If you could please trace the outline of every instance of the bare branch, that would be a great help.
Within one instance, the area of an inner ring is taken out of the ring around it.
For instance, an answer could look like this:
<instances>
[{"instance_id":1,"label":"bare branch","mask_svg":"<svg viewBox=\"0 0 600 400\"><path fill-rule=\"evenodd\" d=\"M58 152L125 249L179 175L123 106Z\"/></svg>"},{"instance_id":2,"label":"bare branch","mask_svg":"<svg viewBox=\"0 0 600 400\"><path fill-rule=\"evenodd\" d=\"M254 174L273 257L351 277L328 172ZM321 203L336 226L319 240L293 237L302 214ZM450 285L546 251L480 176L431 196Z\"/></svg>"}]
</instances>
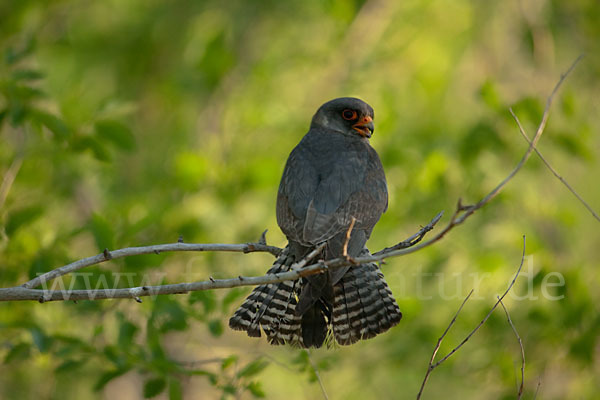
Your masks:
<instances>
[{"instance_id":1,"label":"bare branch","mask_svg":"<svg viewBox=\"0 0 600 400\"><path fill-rule=\"evenodd\" d=\"M561 74L561 76L547 100L541 121L538 127L535 135L528 148L518 163L503 181L502 181L476 204L467 206L463 205L459 199L456 209L447 226L429 240L408 248L391 251L383 256L379 254L375 261L388 257L397 256L412 253L418 251L435 243L440 240L451 230L456 226L461 224L476 211L484 206L497 196L504 187L521 169L530 156L541 136L545 128L548 119L551 104L556 93L565 79L575 67L584 55L580 55L572 64L565 73ZM359 262L363 260L357 259Z\"/></svg>"},{"instance_id":2,"label":"bare branch","mask_svg":"<svg viewBox=\"0 0 600 400\"><path fill-rule=\"evenodd\" d=\"M521 382L518 389L518 395L517 399L520 400L522 397L524 386L524 380L525 358L525 354L523 344L521 338L518 333L512 321L509 313L503 302L498 298L500 304L504 310L508 321L518 341L520 347L521 357Z\"/></svg>"},{"instance_id":3,"label":"bare branch","mask_svg":"<svg viewBox=\"0 0 600 400\"><path fill-rule=\"evenodd\" d=\"M441 239L456 226L464 222L467 218L494 198L522 167L531 154L545 127L553 97L564 80L581 58L581 55L561 77L548 98L542 119L533 140L520 161L507 177L475 205L463 206L460 200L455 211L446 227L428 241L420 242L426 233L431 230L441 217L441 212L425 227L405 241L369 256L361 257L351 260L346 257L316 263L304 268L302 272L290 271L284 280L281 273L276 276L265 275L261 277L215 280L210 277L210 281L158 286L153 286L152 295L159 294L182 293L194 290L203 290L270 283L296 279L300 277L322 272L326 269L372 262L382 262L385 258L395 257L415 252L431 245ZM147 287L109 290L65 291L31 290L34 288L56 278L91 265L99 264L108 260L134 255L156 253L167 251L199 251L268 252L277 256L283 249L259 243L235 244L197 244L175 243L141 247L134 247L110 251L106 249L103 253L74 262L41 275L25 283L20 287L0 289L0 301L21 300L37 300L46 301L51 300L82 299L131 298L146 296Z\"/></svg>"},{"instance_id":4,"label":"bare branch","mask_svg":"<svg viewBox=\"0 0 600 400\"><path fill-rule=\"evenodd\" d=\"M226 279L210 279L206 281L150 286L144 286L131 288L115 289L79 290L55 290L31 289L20 286L9 288L0 288L0 301L35 300L41 302L75 300L95 300L125 298L134 299L138 297L152 296L170 294L183 294L194 291L229 288L244 286L252 286L298 279L302 277L322 272L329 268L323 263L318 263L305 267L296 267L288 272L251 277L240 276L236 278Z\"/></svg>"},{"instance_id":5,"label":"bare branch","mask_svg":"<svg viewBox=\"0 0 600 400\"><path fill-rule=\"evenodd\" d=\"M536 399L541 385L541 380L542 379L538 380L538 382L535 393L533 399L534 400Z\"/></svg>"},{"instance_id":6,"label":"bare branch","mask_svg":"<svg viewBox=\"0 0 600 400\"><path fill-rule=\"evenodd\" d=\"M268 229L265 229L262 233L260 238L258 242L259 244L263 245L267 245L266 236Z\"/></svg>"},{"instance_id":7,"label":"bare branch","mask_svg":"<svg viewBox=\"0 0 600 400\"><path fill-rule=\"evenodd\" d=\"M572 187L550 164L536 147L534 147L534 150L541 160L556 178L560 180L567 188L584 206L594 217L594 218L600 222L600 217L592 208ZM511 108L508 109L515 120L519 128L519 130L524 139L532 146L532 143L524 129L519 119Z\"/></svg>"},{"instance_id":8,"label":"bare branch","mask_svg":"<svg viewBox=\"0 0 600 400\"><path fill-rule=\"evenodd\" d=\"M318 369L311 356L311 354L309 350L305 349L304 351L306 352L307 356L308 359L319 384L323 397L325 400L329 400L328 396L320 376Z\"/></svg>"},{"instance_id":9,"label":"bare branch","mask_svg":"<svg viewBox=\"0 0 600 400\"><path fill-rule=\"evenodd\" d=\"M258 243L234 244L192 244L177 242L179 243L166 244L138 247L132 247L109 251L106 249L98 255L79 260L72 263L53 270L39 276L21 285L25 288L31 289L51 280L69 273L74 272L88 266L102 263L111 259L116 259L134 255L151 254L159 254L162 252L185 251L207 251L240 252L246 253L257 252L267 252L277 256L281 253L282 249L272 246L265 245Z\"/></svg>"},{"instance_id":10,"label":"bare branch","mask_svg":"<svg viewBox=\"0 0 600 400\"><path fill-rule=\"evenodd\" d=\"M307 263L314 259L316 256L320 254L327 244L325 243L326 242L322 243L314 249L301 260L298 262L293 264L290 268L291 269L295 269L299 270L304 267ZM319 264L314 264L317 265L325 265L321 263L317 263Z\"/></svg>"},{"instance_id":11,"label":"bare branch","mask_svg":"<svg viewBox=\"0 0 600 400\"><path fill-rule=\"evenodd\" d=\"M208 281L117 289L79 290L46 290L47 283L52 280L91 265L99 264L106 261L133 255L159 253L169 251L223 251L248 253L253 252L268 252L275 255L281 254L282 249L258 243L236 244L191 244L177 243L127 248L111 251L106 250L95 256L82 259L43 274L31 280L20 286L9 288L0 288L0 301L36 300L41 302L52 301L79 300L93 300L123 298L135 298L167 294L180 294L195 291L258 285L297 279L301 277L320 273L326 270L352 265L356 262L367 262L378 261L378 257L368 256L351 260L344 258L322 261L306 266L313 259L322 251L326 243L319 245L303 259L291 267L289 272L252 277L242 277L218 280L210 277ZM32 289L40 285L45 289Z\"/></svg>"},{"instance_id":12,"label":"bare branch","mask_svg":"<svg viewBox=\"0 0 600 400\"><path fill-rule=\"evenodd\" d=\"M395 250L403 249L411 247L415 245L422 240L425 235L434 228L438 221L440 220L444 213L444 211L440 211L430 222L430 223L423 227L416 233L407 239L391 247L388 247L373 254L375 256L385 255Z\"/></svg>"},{"instance_id":13,"label":"bare branch","mask_svg":"<svg viewBox=\"0 0 600 400\"><path fill-rule=\"evenodd\" d=\"M5 174L0 185L0 209L2 209L4 205L6 199L14 181L19 171L23 161L23 157L19 154L13 161L8 169Z\"/></svg>"},{"instance_id":14,"label":"bare branch","mask_svg":"<svg viewBox=\"0 0 600 400\"><path fill-rule=\"evenodd\" d=\"M348 257L348 253L347 253L349 241L350 241L352 231L356 221L356 217L352 217L351 221L348 228L346 232L345 240L343 246L342 253L344 257Z\"/></svg>"},{"instance_id":15,"label":"bare branch","mask_svg":"<svg viewBox=\"0 0 600 400\"><path fill-rule=\"evenodd\" d=\"M520 273L525 260L526 248L526 239L523 235L523 250L519 267L513 279L504 293L499 297L497 301L488 313L474 329L453 349L449 353L436 363L433 362L442 341L449 330L454 323L461 310L473 291L472 290L465 299L452 320L438 341L431 358L423 381L419 392L417 396L417 400L421 398L425 385L429 376L433 370L443 363L460 349L483 325L489 318L494 311L511 289Z\"/></svg>"},{"instance_id":16,"label":"bare branch","mask_svg":"<svg viewBox=\"0 0 600 400\"><path fill-rule=\"evenodd\" d=\"M472 288L471 290L464 300L446 329L440 337L437 342L430 359L428 368L425 376L420 388L420 390L417 396L417 400L420 399L421 396L429 376L433 370L433 366L432 365L443 340L448 332L455 322L458 316L465 304L468 300L474 291Z\"/></svg>"}]
</instances>

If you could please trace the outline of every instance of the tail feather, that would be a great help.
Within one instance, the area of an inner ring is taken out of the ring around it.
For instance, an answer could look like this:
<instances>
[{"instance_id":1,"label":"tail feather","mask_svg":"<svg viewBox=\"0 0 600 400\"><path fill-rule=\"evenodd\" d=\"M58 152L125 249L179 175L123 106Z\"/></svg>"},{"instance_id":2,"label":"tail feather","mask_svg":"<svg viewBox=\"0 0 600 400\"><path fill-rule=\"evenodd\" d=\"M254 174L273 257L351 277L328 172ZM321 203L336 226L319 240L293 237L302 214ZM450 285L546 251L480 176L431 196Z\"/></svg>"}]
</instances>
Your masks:
<instances>
[{"instance_id":1,"label":"tail feather","mask_svg":"<svg viewBox=\"0 0 600 400\"><path fill-rule=\"evenodd\" d=\"M232 329L246 331L250 337L260 337L263 330L269 342L274 345L288 344L300 347L320 347L325 341L328 345L332 342L326 338L333 336L336 342L342 345L350 345L362 339L368 339L386 331L401 321L402 314L377 264L369 263L351 267L333 287L333 308L322 307L326 302L319 300L311 308L301 315L295 315L302 287L308 283L303 280L289 281L257 286L230 319L229 325ZM288 271L294 260L289 254L289 248L286 248L268 272L272 274ZM361 255L368 255L366 248Z\"/></svg>"},{"instance_id":2,"label":"tail feather","mask_svg":"<svg viewBox=\"0 0 600 400\"><path fill-rule=\"evenodd\" d=\"M368 339L386 331L400 322L402 314L377 264L369 263L353 267L347 272L338 284L334 286L334 299L332 325L335 338L340 345L350 345L362 339Z\"/></svg>"},{"instance_id":3,"label":"tail feather","mask_svg":"<svg viewBox=\"0 0 600 400\"><path fill-rule=\"evenodd\" d=\"M247 332L249 337L261 337L261 326L269 342L274 345L289 344L303 347L301 327L301 316L295 315L299 281L295 280L257 286L229 320L230 328ZM266 274L274 274L288 271L294 260L289 254L287 246Z\"/></svg>"}]
</instances>

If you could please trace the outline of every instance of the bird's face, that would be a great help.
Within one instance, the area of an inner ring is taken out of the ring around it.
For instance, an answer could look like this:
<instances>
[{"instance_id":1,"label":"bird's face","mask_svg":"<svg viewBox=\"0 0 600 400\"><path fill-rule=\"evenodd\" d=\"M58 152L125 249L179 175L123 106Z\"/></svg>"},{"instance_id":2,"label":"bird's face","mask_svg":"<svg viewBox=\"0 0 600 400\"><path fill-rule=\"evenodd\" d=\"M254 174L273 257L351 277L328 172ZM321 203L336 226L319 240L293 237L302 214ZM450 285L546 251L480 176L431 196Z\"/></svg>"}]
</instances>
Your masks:
<instances>
[{"instance_id":1,"label":"bird's face","mask_svg":"<svg viewBox=\"0 0 600 400\"><path fill-rule=\"evenodd\" d=\"M331 130L337 131L347 135L358 136L365 138L370 138L374 131L374 126L373 122L374 114L373 109L368 104L361 100L356 98L339 98L329 101L321 106L313 118L311 127L315 125Z\"/></svg>"}]
</instances>

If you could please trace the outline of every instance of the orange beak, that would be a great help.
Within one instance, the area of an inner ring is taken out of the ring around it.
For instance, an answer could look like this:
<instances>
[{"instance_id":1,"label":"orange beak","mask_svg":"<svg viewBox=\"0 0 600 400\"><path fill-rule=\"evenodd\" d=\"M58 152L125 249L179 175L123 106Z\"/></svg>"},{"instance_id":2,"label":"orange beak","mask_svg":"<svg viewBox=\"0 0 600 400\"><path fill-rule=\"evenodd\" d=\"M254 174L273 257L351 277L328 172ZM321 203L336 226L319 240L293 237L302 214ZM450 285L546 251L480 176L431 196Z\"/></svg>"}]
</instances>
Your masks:
<instances>
[{"instance_id":1,"label":"orange beak","mask_svg":"<svg viewBox=\"0 0 600 400\"><path fill-rule=\"evenodd\" d=\"M353 129L357 131L360 135L364 137L369 138L371 137L374 131L374 126L373 122L372 117L368 116L364 116L361 120L352 126Z\"/></svg>"}]
</instances>

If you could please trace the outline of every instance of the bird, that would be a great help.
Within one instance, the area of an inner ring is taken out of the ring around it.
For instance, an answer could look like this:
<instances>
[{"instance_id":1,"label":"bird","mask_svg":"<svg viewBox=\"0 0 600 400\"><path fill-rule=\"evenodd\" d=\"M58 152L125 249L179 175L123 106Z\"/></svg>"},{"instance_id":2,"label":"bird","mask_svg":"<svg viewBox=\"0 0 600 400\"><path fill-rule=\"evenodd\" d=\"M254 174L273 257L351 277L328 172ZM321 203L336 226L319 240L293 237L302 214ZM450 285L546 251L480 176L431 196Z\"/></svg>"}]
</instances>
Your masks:
<instances>
[{"instance_id":1,"label":"bird","mask_svg":"<svg viewBox=\"0 0 600 400\"><path fill-rule=\"evenodd\" d=\"M378 154L368 142L374 131L374 112L372 107L358 98L342 97L323 103L313 117L308 132L290 154L285 165L277 195L276 209L277 223L289 242L266 274L284 273L316 249L321 249L316 258L326 260L345 257L349 260L370 254L366 244L375 225L388 207L388 192L384 170ZM260 337L263 331L270 344L307 348L333 344L350 345L362 339L368 339L386 331L400 322L402 314L378 265L372 262L329 270L295 280L261 285L255 288L229 320L230 329L245 331L251 337Z\"/></svg>"}]
</instances>

